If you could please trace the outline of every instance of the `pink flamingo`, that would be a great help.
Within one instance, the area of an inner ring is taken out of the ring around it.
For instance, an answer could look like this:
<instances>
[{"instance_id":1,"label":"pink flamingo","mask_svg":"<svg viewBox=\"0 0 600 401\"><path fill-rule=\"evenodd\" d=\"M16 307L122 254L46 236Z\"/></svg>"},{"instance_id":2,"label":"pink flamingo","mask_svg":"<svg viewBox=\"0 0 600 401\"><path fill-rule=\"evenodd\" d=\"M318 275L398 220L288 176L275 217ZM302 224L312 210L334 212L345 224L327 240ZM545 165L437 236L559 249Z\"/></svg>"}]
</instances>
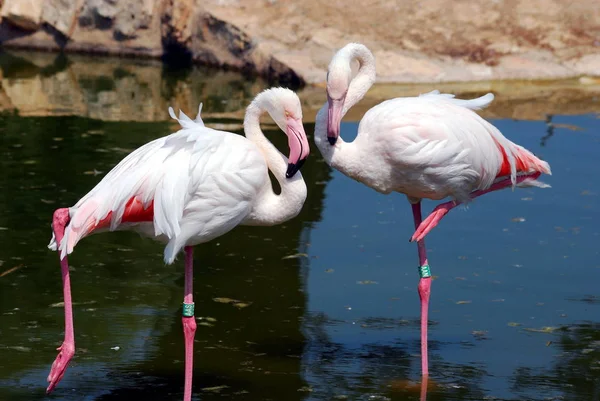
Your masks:
<instances>
[{"instance_id":1,"label":"pink flamingo","mask_svg":"<svg viewBox=\"0 0 600 401\"><path fill-rule=\"evenodd\" d=\"M490 93L477 99L460 100L449 94L441 94L435 91L417 97L397 98L385 101L368 110L360 122L356 139L349 144L339 137L341 120L348 110L363 97L375 81L375 60L371 52L362 44L351 43L339 50L334 56L328 68L327 83L327 102L317 114L315 129L315 142L327 163L344 174L382 193L400 192L406 195L411 204L416 230L410 240L418 243L420 281L418 288L421 301L421 352L423 383L428 378L427 329L431 276L423 239L451 209L486 193L509 187L522 186L548 187L536 179L543 173L551 174L550 166L522 147L508 140L493 126L473 111L487 106L495 97ZM440 200L446 197L454 199L436 207L424 221L421 216L421 198ZM357 61L359 66L358 72L352 77L351 63Z\"/></svg>"},{"instance_id":2,"label":"pink flamingo","mask_svg":"<svg viewBox=\"0 0 600 401\"><path fill-rule=\"evenodd\" d=\"M196 119L192 120L180 111L179 119L169 107L170 116L180 123L182 129L168 136L151 141L131 153L115 167L86 195L73 207L55 210L53 218L53 237L48 248L60 251L65 311L65 337L49 375L47 392L51 392L62 378L75 350L70 284L67 256L81 239L88 235L102 231L133 230L165 243L164 259L167 264L172 264L182 247L185 252L185 287L182 319L185 341L185 372L184 401L191 400L193 357L193 343L196 327L192 289L193 246L209 241L226 233L238 225L270 226L282 223L298 215L306 199L307 189L299 170L309 154L309 145L302 123L302 112L299 99L293 91L281 88L273 88L260 93L248 107L244 121L245 137L205 127L200 115L201 103ZM266 111L287 135L290 151L289 159L279 152L260 130L259 117ZM279 196L273 192L268 170L272 172L282 188Z\"/></svg>"}]
</instances>

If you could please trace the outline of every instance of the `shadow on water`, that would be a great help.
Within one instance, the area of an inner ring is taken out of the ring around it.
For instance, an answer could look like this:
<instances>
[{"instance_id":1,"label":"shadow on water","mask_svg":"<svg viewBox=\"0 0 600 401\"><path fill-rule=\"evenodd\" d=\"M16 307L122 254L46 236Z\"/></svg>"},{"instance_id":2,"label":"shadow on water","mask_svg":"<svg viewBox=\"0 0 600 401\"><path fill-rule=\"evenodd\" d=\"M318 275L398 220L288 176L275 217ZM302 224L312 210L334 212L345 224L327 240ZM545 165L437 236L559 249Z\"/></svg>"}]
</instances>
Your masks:
<instances>
[{"instance_id":1,"label":"shadow on water","mask_svg":"<svg viewBox=\"0 0 600 401\"><path fill-rule=\"evenodd\" d=\"M535 400L547 400L548 396L556 392L562 393L562 399L575 401L594 400L600 399L600 323L583 323L575 325L557 328L556 341L560 352L558 360L547 367L524 367L516 370L512 379L514 392L519 393L526 389L539 394Z\"/></svg>"},{"instance_id":2,"label":"shadow on water","mask_svg":"<svg viewBox=\"0 0 600 401\"><path fill-rule=\"evenodd\" d=\"M196 248L194 291L199 327L195 338L194 399L289 400L419 400L419 329L414 247L406 242L412 221L403 196L381 196L326 167L315 146L302 172L310 194L299 217L277 228L239 227L227 235ZM467 213L451 213L427 240L434 272L430 321L430 365L432 380L427 400L597 399L600 377L598 362L597 284L600 274L597 255L598 228L597 154L600 150L598 115L567 116L552 111L553 105L534 105L522 100L509 108L507 100L491 111L498 127L509 137L550 161L555 175L548 179L553 189L505 191L476 202ZM55 208L73 204L131 150L176 128L165 111L170 104L193 115L200 101L207 125L241 133L241 112L253 96L268 85L259 79L249 81L234 73L202 69L164 67L160 63L37 54L1 53L0 131L0 400L44 400L45 379L63 333L62 291L57 256L45 248L50 236L50 216ZM183 287L182 261L164 267L161 245L127 232L95 235L81 242L71 259L77 353L63 381L49 399L126 400L139 397L146 400L181 399L183 383L183 340L180 315ZM303 105L312 111L322 100L322 88L302 90ZM597 112L600 106L585 103L589 93L583 90L571 111ZM271 128L265 131L280 149L286 146L285 137ZM344 123L344 136L357 132L356 123ZM532 121L511 120L537 114L548 111ZM305 124L311 143L314 125Z\"/></svg>"}]
</instances>

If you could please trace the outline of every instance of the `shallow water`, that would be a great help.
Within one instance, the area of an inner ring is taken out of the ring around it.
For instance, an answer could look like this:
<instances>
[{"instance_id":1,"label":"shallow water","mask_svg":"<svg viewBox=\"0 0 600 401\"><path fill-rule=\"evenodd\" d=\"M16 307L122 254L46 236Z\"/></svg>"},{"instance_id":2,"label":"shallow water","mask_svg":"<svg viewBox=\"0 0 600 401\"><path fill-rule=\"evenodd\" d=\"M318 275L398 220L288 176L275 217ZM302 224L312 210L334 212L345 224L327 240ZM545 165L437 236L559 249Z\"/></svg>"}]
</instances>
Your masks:
<instances>
[{"instance_id":1,"label":"shallow water","mask_svg":"<svg viewBox=\"0 0 600 401\"><path fill-rule=\"evenodd\" d=\"M328 168L314 148L302 172L310 194L300 216L282 226L269 228L242 227L195 250L195 303L199 324L196 337L193 399L288 400L419 400L419 308L416 246L407 242L413 230L409 204L402 195L382 196ZM600 280L598 155L600 151L600 115L589 113L580 115L554 115L550 125L542 121L492 120L504 134L551 163L554 175L543 179L553 188L508 190L478 198L469 208L452 211L426 239L434 279L430 307L430 369L433 382L427 400L600 400ZM196 91L189 102L205 100L206 124L239 128L239 120L218 117L218 113L236 109L267 83L200 69L176 71L126 61L118 68L160 78L166 89L148 97L147 110L156 110L149 122L128 122L118 100L127 74L116 74L96 80L73 77L85 100L79 112L70 93L60 95L61 85L44 85L66 70L30 70L4 63L2 85L17 112L6 110L0 117L0 375L0 400L44 400L45 380L63 334L62 289L57 255L47 249L52 210L73 204L133 148L172 131L164 105ZM183 384L183 340L180 315L183 289L183 260L164 266L161 245L128 232L95 235L81 242L71 258L77 352L65 376L49 400L181 400ZM49 99L62 98L70 117L26 108L27 102L16 103L8 88L33 87L37 79ZM341 134L350 139L356 132L356 123L344 123ZM272 129L267 133L281 149L285 144L285 137ZM231 298L239 303L218 303L214 298ZM313 124L305 124L312 145ZM220 87L214 81L229 76ZM102 69L88 62L89 71ZM435 203L424 202L428 212Z\"/></svg>"}]
</instances>

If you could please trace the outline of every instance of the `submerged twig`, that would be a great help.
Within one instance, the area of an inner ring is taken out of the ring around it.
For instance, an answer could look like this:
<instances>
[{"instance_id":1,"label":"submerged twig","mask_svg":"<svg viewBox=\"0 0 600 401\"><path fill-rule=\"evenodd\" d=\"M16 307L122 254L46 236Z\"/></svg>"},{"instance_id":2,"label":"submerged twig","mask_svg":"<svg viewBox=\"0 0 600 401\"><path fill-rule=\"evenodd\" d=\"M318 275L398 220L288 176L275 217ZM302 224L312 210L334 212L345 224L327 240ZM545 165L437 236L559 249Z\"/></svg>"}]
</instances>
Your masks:
<instances>
[{"instance_id":1,"label":"submerged twig","mask_svg":"<svg viewBox=\"0 0 600 401\"><path fill-rule=\"evenodd\" d=\"M1 273L0 276L1 277L5 276L23 267L25 265L21 264L20 264Z\"/></svg>"}]
</instances>

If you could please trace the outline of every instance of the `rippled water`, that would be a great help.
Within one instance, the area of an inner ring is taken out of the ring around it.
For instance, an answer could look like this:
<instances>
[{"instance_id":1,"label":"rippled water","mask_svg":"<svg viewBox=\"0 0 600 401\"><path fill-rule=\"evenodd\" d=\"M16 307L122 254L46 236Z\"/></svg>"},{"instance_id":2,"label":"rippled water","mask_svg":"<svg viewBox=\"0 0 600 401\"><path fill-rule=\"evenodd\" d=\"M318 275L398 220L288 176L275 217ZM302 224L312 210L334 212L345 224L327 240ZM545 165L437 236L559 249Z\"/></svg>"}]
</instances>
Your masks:
<instances>
[{"instance_id":1,"label":"rippled water","mask_svg":"<svg viewBox=\"0 0 600 401\"><path fill-rule=\"evenodd\" d=\"M413 231L409 204L402 195L382 196L328 168L315 147L303 171L310 193L301 215L283 226L268 228L243 227L195 249L195 297L197 316L202 317L196 336L194 384L194 399L287 400L419 400L419 313L416 245L407 242ZM430 367L433 383L427 400L600 400L600 260L598 158L600 151L600 116L586 109L587 114L552 116L551 123L497 118L492 121L509 137L550 162L554 175L545 179L553 188L508 190L481 197L468 208L452 211L426 239L434 277L430 308ZM37 59L35 53L24 61L3 55L0 136L0 400L44 400L46 378L64 330L60 273L57 255L47 250L52 210L74 203L133 148L173 130L165 108L171 103L193 114L198 101L205 101L206 125L240 128L235 114L267 83L230 74L196 69L175 72L153 64L112 60L100 62ZM183 261L165 267L160 245L128 232L95 235L81 242L71 258L77 352L64 378L49 400L181 400L183 384L183 341L180 313L183 291ZM285 147L285 137L274 130L267 132L279 147ZM341 135L352 138L358 126L345 122ZM242 302L237 304L215 302L221 296ZM425 202L428 211L435 203Z\"/></svg>"}]
</instances>

